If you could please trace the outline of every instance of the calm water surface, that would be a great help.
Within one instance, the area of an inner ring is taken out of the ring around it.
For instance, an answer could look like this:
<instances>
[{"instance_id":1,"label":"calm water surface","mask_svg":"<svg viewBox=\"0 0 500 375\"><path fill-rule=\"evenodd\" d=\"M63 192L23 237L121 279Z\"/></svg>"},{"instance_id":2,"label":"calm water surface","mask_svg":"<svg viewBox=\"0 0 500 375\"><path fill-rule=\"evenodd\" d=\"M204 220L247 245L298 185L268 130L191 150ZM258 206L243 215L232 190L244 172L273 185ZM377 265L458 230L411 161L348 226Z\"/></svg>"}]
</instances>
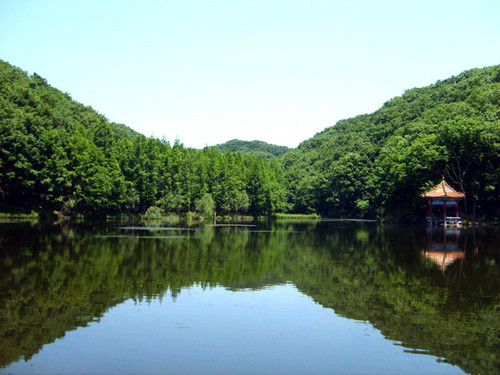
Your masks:
<instances>
[{"instance_id":1,"label":"calm water surface","mask_svg":"<svg viewBox=\"0 0 500 375\"><path fill-rule=\"evenodd\" d=\"M237 224L177 226L162 224L72 224L0 223L0 374L376 374L498 374L500 369L500 234L496 228L479 228L467 230L390 226L330 221L280 221Z\"/></svg>"}]
</instances>

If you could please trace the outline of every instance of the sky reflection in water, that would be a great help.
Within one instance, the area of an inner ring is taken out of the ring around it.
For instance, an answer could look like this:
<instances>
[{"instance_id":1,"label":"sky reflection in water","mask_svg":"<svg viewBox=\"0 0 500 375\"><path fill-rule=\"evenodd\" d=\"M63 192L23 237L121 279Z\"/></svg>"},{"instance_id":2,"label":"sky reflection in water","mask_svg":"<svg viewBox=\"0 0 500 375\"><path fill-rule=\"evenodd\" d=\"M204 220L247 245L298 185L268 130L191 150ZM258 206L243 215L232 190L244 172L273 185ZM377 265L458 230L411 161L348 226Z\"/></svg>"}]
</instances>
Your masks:
<instances>
[{"instance_id":1,"label":"sky reflection in water","mask_svg":"<svg viewBox=\"0 0 500 375\"><path fill-rule=\"evenodd\" d=\"M294 221L271 221L252 224L194 225L187 228L93 223L54 225L11 223L0 227L0 374L371 374L375 373L392 374L497 374L500 364L497 356L500 331L498 308L500 270L499 231L493 228L450 230L344 222Z\"/></svg>"},{"instance_id":2,"label":"sky reflection in water","mask_svg":"<svg viewBox=\"0 0 500 375\"><path fill-rule=\"evenodd\" d=\"M28 362L18 362L5 369L1 373L24 374L28 373L39 374L151 374L156 373L195 374L354 374L371 374L375 373L394 374L463 374L459 368L436 361L435 357L409 354L400 346L386 339L369 323L339 317L330 309L324 308L302 293L292 284L284 284L257 290L230 291L222 287L207 288L197 285L183 289L174 299L167 294L159 298L141 302L129 300L109 310L100 321L67 333L66 337L46 346Z\"/></svg>"}]
</instances>

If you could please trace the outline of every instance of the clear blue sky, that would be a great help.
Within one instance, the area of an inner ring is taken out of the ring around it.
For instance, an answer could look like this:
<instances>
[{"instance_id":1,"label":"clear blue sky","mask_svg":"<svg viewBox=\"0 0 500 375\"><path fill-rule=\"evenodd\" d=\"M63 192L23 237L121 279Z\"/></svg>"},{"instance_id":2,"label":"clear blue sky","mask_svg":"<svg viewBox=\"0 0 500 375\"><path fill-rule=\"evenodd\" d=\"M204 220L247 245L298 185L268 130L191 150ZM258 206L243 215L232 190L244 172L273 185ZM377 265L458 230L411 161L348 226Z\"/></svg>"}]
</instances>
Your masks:
<instances>
[{"instance_id":1,"label":"clear blue sky","mask_svg":"<svg viewBox=\"0 0 500 375\"><path fill-rule=\"evenodd\" d=\"M70 94L76 100L92 107L112 121L123 123L148 136L163 137L171 141L177 138L187 146L200 147L221 143L234 138L249 140L257 139L293 147L341 119L375 111L386 101L410 88L425 86L472 68L500 64L500 0L376 0L261 0L167 0L161 1L59 0L0 0L0 58L30 73L35 72L48 80L51 85Z\"/></svg>"}]
</instances>

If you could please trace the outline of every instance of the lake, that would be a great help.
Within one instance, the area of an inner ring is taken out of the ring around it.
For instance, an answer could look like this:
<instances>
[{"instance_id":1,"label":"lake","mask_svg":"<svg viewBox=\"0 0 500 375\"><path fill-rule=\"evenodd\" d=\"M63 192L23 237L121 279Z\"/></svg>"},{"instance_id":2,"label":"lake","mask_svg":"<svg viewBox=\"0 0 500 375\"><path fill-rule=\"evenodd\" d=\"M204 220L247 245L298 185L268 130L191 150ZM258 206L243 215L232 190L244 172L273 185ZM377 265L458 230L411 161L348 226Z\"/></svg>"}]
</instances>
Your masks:
<instances>
[{"instance_id":1,"label":"lake","mask_svg":"<svg viewBox=\"0 0 500 375\"><path fill-rule=\"evenodd\" d=\"M494 227L464 229L387 225L329 220L307 221L278 220L239 223L193 224L95 222L46 224L35 222L0 222L0 374L465 374L500 374L500 231Z\"/></svg>"}]
</instances>

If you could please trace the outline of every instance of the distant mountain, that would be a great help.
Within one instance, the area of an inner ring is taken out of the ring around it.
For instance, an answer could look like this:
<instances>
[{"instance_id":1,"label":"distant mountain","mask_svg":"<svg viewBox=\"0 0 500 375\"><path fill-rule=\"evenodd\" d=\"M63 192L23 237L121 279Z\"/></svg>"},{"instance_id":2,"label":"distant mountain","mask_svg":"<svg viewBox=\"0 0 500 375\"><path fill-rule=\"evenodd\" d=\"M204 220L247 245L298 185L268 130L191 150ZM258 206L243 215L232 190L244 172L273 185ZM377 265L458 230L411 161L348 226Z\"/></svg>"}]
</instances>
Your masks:
<instances>
[{"instance_id":1,"label":"distant mountain","mask_svg":"<svg viewBox=\"0 0 500 375\"><path fill-rule=\"evenodd\" d=\"M213 146L217 148L223 152L229 151L236 152L240 152L246 154L250 154L263 157L266 159L270 159L278 157L293 149L291 149L285 146L280 146L267 143L263 141L254 140L252 141L246 141L234 139L224 143Z\"/></svg>"}]
</instances>

